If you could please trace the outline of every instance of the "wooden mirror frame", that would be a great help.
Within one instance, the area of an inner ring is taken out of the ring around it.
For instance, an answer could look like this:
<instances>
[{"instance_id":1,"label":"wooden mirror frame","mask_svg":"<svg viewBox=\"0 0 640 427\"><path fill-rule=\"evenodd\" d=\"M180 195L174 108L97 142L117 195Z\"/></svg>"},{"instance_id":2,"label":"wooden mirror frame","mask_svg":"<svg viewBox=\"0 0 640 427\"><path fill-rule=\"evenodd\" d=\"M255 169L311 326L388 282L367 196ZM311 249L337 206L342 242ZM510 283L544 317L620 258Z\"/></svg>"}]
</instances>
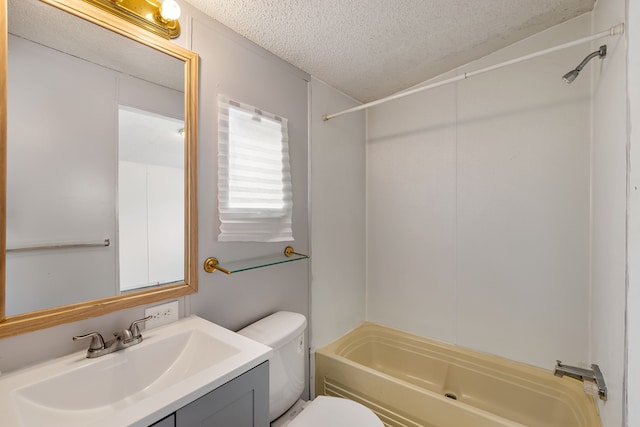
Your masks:
<instances>
[{"instance_id":1,"label":"wooden mirror frame","mask_svg":"<svg viewBox=\"0 0 640 427\"><path fill-rule=\"evenodd\" d=\"M0 84L0 250L3 255L0 259L0 338L11 336L98 316L133 307L179 297L197 292L198 259L197 255L197 139L198 73L198 55L171 42L95 7L81 0L39 0L45 3L183 61L185 74L185 119L184 123L185 137L185 274L184 282L114 296L6 317L5 313L6 259L6 200L7 178L7 72L8 33L7 0L0 0L0 69L4 72Z\"/></svg>"}]
</instances>

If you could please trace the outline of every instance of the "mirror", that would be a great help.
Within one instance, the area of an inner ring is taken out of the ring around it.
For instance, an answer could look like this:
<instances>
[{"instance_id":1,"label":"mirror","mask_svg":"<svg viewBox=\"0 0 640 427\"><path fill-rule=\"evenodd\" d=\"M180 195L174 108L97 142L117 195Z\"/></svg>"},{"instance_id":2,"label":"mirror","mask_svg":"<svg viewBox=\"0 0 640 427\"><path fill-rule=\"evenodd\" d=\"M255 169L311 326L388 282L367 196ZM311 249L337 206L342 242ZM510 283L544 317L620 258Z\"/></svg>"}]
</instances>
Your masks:
<instances>
[{"instance_id":1,"label":"mirror","mask_svg":"<svg viewBox=\"0 0 640 427\"><path fill-rule=\"evenodd\" d=\"M0 160L6 161L2 195L1 240L6 256L0 260L0 337L17 334L197 292L196 156L198 55L80 0L8 0L8 11L0 10L9 21L2 24L2 43L8 46L0 58L6 80L1 86L3 131Z\"/></svg>"}]
</instances>

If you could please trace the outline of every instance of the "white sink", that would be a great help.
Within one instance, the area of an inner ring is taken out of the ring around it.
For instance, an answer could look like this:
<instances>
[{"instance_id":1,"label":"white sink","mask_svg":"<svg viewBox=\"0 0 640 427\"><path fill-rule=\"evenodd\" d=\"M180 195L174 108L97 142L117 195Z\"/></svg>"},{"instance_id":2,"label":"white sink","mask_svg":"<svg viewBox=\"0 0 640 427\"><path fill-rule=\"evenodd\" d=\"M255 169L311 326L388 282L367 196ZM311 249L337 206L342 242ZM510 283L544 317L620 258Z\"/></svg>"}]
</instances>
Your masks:
<instances>
[{"instance_id":1,"label":"white sink","mask_svg":"<svg viewBox=\"0 0 640 427\"><path fill-rule=\"evenodd\" d=\"M85 359L86 351L77 353L0 377L0 411L3 426L69 426L82 425L103 426L126 425L147 426L268 359L272 352L270 348L198 317L192 316L166 326L143 332L143 343L94 359Z\"/></svg>"}]
</instances>

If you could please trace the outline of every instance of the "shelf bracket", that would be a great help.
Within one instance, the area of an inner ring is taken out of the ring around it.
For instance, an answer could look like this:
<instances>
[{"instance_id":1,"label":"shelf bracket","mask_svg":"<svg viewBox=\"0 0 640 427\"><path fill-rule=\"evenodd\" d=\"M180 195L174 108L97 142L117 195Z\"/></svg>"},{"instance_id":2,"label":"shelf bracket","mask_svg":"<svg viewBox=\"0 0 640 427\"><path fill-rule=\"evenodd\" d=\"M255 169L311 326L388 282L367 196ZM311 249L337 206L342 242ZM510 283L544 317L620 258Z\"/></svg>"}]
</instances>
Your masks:
<instances>
[{"instance_id":1,"label":"shelf bracket","mask_svg":"<svg viewBox=\"0 0 640 427\"><path fill-rule=\"evenodd\" d=\"M212 273L217 270L229 275L232 273L228 270L220 266L217 258L213 257L210 257L205 260L204 265L204 270L209 273Z\"/></svg>"},{"instance_id":2,"label":"shelf bracket","mask_svg":"<svg viewBox=\"0 0 640 427\"><path fill-rule=\"evenodd\" d=\"M295 252L295 249L291 246L287 246L284 251L284 255L287 257L290 257L294 255L298 255L303 257L305 258L309 258L309 256L301 253Z\"/></svg>"}]
</instances>

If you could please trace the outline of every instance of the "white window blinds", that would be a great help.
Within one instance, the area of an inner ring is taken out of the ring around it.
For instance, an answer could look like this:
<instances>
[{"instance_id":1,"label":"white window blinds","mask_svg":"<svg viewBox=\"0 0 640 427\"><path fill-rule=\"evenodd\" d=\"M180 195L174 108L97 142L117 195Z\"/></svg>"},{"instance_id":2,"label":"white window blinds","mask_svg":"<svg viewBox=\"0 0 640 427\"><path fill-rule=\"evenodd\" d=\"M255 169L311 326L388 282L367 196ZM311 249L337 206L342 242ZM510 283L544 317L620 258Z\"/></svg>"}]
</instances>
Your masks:
<instances>
[{"instance_id":1,"label":"white window blinds","mask_svg":"<svg viewBox=\"0 0 640 427\"><path fill-rule=\"evenodd\" d=\"M219 127L218 150L218 205L220 224L219 241L243 241L268 242L289 241L293 240L291 224L292 204L291 178L289 160L287 120L245 104L230 100L223 96L218 96L218 121Z\"/></svg>"}]
</instances>

